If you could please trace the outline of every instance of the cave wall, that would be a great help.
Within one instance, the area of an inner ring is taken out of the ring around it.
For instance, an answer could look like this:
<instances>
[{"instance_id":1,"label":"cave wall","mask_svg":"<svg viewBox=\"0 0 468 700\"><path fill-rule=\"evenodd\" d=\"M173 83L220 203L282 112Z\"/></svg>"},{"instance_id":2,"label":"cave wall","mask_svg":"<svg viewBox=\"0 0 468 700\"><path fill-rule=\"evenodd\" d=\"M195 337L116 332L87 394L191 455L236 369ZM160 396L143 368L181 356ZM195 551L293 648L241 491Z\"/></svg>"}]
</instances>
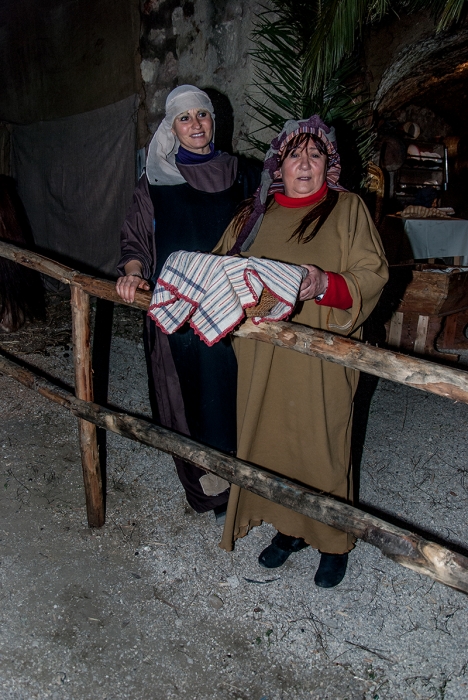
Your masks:
<instances>
[{"instance_id":1,"label":"cave wall","mask_svg":"<svg viewBox=\"0 0 468 700\"><path fill-rule=\"evenodd\" d=\"M233 120L233 148L237 151L250 148L243 137L251 130L253 121L246 107L246 88L252 83L253 67L248 53L252 45L250 39L255 14L260 8L260 4L253 0L150 0L142 3L141 68L145 97L146 117L149 135L153 133L164 114L164 106L167 95L177 85L189 83L221 93L209 92L219 116L223 113L224 119L219 121L218 133L222 122ZM233 116L229 114L231 105ZM218 139L224 135L217 133Z\"/></svg>"},{"instance_id":2,"label":"cave wall","mask_svg":"<svg viewBox=\"0 0 468 700\"><path fill-rule=\"evenodd\" d=\"M21 125L63 118L101 108L126 98L139 91L140 77L138 47L140 29L139 0L39 0L35 3L28 0L1 0L0 8L0 121Z\"/></svg>"},{"instance_id":3,"label":"cave wall","mask_svg":"<svg viewBox=\"0 0 468 700\"><path fill-rule=\"evenodd\" d=\"M465 23L437 35L434 19L425 12L400 18L387 18L369 33L365 45L365 60L371 97L375 110L380 117L393 117L400 121L416 121L421 127L421 138L430 139L468 132L466 116L468 108L468 27Z\"/></svg>"},{"instance_id":4,"label":"cave wall","mask_svg":"<svg viewBox=\"0 0 468 700\"><path fill-rule=\"evenodd\" d=\"M381 91L382 79L387 74L391 67L401 56L407 46L417 43L421 40L430 36L434 33L434 21L427 13L419 13L415 15L402 16L398 18L394 16L387 16L378 24L367 30L364 42L364 60L366 68L368 85L372 99L378 102L377 94Z\"/></svg>"}]
</instances>

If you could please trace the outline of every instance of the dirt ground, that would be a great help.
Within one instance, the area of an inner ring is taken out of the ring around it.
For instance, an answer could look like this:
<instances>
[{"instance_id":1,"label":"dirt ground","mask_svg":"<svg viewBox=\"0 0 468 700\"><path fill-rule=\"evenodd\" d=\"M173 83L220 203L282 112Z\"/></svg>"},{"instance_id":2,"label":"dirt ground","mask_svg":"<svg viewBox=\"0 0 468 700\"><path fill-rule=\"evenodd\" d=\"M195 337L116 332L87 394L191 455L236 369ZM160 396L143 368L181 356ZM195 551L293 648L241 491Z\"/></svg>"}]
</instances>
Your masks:
<instances>
[{"instance_id":1,"label":"dirt ground","mask_svg":"<svg viewBox=\"0 0 468 700\"><path fill-rule=\"evenodd\" d=\"M187 506L170 457L109 433L107 440L107 524L98 531L87 527L75 417L6 377L0 376L1 509L0 514L0 698L5 699L142 700L177 699L278 700L282 699L339 700L425 699L467 700L468 597L391 562L370 546L360 542L350 557L349 572L340 586L330 591L316 588L312 579L320 556L310 548L291 557L283 568L272 571L259 568L256 557L274 534L270 525L256 528L228 554L217 547L221 532L211 513L198 515ZM468 500L466 447L468 407L381 380L373 394L361 466L361 501L463 548L467 540L466 511ZM111 404L141 415L149 416L140 312L118 306L114 319L109 400ZM49 296L49 320L0 339L0 348L72 385L69 308L66 298Z\"/></svg>"}]
</instances>

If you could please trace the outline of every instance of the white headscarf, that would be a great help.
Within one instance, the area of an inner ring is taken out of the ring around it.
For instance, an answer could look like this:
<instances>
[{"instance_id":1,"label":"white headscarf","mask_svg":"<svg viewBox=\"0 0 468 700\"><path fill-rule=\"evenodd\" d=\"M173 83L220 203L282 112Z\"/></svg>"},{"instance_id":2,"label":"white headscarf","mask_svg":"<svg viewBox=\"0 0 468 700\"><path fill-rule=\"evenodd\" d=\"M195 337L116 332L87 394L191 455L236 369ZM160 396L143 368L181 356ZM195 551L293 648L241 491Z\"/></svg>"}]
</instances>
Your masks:
<instances>
[{"instance_id":1,"label":"white headscarf","mask_svg":"<svg viewBox=\"0 0 468 700\"><path fill-rule=\"evenodd\" d=\"M174 89L167 97L165 107L166 115L152 138L149 148L146 164L146 173L149 183L153 185L170 185L183 184L185 180L179 171L175 163L175 157L180 145L180 141L172 131L173 122L178 115L190 109L202 109L210 112L214 124L215 117L212 103L207 94L193 85L182 85Z\"/></svg>"}]
</instances>

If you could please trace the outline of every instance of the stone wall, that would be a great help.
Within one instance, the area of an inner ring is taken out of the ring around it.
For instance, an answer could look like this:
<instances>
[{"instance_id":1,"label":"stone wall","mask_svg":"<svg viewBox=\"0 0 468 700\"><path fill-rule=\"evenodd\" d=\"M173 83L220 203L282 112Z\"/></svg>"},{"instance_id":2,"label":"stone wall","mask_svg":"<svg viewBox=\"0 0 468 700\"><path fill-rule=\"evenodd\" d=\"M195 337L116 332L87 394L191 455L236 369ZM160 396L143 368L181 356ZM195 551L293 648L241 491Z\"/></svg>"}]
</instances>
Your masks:
<instances>
[{"instance_id":1,"label":"stone wall","mask_svg":"<svg viewBox=\"0 0 468 700\"><path fill-rule=\"evenodd\" d=\"M142 0L141 68L144 90L147 129L140 141L147 142L163 116L166 95L177 85L189 82L209 90L218 114L217 137L218 145L228 148L231 140L229 129L233 132L233 147L235 151L248 151L250 147L244 136L259 126L246 107L246 92L252 89L254 73L249 51L253 47L250 38L256 13L262 10L261 3L256 0ZM375 109L381 114L398 112L398 120L405 110L412 113L422 109L423 121L428 124L428 138L432 138L432 130L443 136L451 131L449 125L454 115L454 105L463 91L457 87L449 102L443 99L443 91L435 89L439 80L447 90L462 68L466 71L467 30L462 27L436 36L434 18L425 12L401 17L390 16L368 31L364 46L365 74ZM466 114L467 99L455 109L458 116ZM415 114L408 114L406 120L414 118ZM457 123L454 131L464 128Z\"/></svg>"},{"instance_id":2,"label":"stone wall","mask_svg":"<svg viewBox=\"0 0 468 700\"><path fill-rule=\"evenodd\" d=\"M249 55L251 44L249 37L252 30L255 11L259 9L259 4L253 0L198 0L194 2L187 0L147 0L142 7L141 70L145 94L146 116L148 130L152 135L163 116L166 96L177 85L187 83L196 85L204 89L208 88L219 116L223 113L223 119L218 121L217 141L227 142L230 136L221 131L221 122L233 128L233 147L236 152L250 148L243 138L254 122L247 112L245 97L246 86L251 85L253 68Z\"/></svg>"}]
</instances>

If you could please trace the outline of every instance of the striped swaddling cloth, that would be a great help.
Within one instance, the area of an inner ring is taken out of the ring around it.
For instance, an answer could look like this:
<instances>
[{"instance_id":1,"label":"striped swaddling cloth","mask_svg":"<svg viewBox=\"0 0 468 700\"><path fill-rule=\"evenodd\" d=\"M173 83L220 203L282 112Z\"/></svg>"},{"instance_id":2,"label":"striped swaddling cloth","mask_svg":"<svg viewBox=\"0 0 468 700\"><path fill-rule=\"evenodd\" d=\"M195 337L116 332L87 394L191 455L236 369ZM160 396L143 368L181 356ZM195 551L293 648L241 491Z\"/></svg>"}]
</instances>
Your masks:
<instances>
[{"instance_id":1,"label":"striped swaddling cloth","mask_svg":"<svg viewBox=\"0 0 468 700\"><path fill-rule=\"evenodd\" d=\"M253 317L253 322L257 324L264 320L275 321L282 320L291 314L295 304L303 277L307 274L307 270L299 266L286 264L266 259L223 256L193 252L178 251L169 256L156 283L148 314L166 334L175 333L187 320L196 334L210 347L238 325L245 315L244 309L256 306L264 288L271 292L277 301L265 317Z\"/></svg>"}]
</instances>

